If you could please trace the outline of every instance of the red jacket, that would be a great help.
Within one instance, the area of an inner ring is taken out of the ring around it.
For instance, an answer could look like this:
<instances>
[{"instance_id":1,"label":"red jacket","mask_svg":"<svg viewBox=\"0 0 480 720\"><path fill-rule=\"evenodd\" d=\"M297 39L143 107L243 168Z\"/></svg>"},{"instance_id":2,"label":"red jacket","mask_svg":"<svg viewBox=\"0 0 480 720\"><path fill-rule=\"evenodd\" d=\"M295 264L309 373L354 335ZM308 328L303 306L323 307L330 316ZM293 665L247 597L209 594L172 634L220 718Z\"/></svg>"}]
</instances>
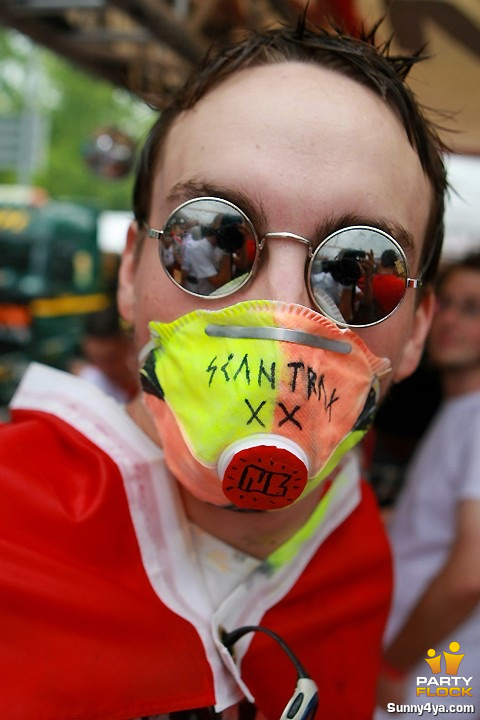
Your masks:
<instances>
[{"instance_id":1,"label":"red jacket","mask_svg":"<svg viewBox=\"0 0 480 720\"><path fill-rule=\"evenodd\" d=\"M146 574L119 466L92 441L53 414L16 409L13 423L0 428L1 485L0 522L0 614L2 625L0 640L0 717L4 720L120 720L216 704L214 670L209 662L196 627L164 604ZM320 688L319 718L338 720L371 720L381 639L390 598L391 572L389 551L372 492L363 484L361 503L319 547L293 586L263 617L260 623L279 633L291 646ZM281 649L269 637L255 634L241 665L241 675L263 715L272 720L279 717L295 686L295 673Z\"/></svg>"}]
</instances>

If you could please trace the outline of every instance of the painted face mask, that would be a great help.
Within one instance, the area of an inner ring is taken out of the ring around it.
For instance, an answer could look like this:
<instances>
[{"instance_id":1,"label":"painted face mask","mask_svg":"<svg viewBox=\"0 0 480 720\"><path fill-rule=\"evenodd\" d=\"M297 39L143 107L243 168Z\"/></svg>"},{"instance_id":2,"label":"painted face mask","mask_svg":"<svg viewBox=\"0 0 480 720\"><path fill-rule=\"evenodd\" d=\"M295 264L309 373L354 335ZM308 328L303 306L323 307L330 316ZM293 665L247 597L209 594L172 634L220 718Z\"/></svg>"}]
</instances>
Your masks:
<instances>
[{"instance_id":1,"label":"painted face mask","mask_svg":"<svg viewBox=\"0 0 480 720\"><path fill-rule=\"evenodd\" d=\"M144 401L152 415L163 444L166 463L173 474L192 494L204 501L217 505L259 510L279 509L288 506L318 486L332 471L345 453L361 439L371 424L378 400L378 377L390 370L389 360L375 357L354 332L338 327L325 317L303 306L269 301L247 301L217 311L197 310L170 323L150 322L151 339L142 372Z\"/></svg>"}]
</instances>

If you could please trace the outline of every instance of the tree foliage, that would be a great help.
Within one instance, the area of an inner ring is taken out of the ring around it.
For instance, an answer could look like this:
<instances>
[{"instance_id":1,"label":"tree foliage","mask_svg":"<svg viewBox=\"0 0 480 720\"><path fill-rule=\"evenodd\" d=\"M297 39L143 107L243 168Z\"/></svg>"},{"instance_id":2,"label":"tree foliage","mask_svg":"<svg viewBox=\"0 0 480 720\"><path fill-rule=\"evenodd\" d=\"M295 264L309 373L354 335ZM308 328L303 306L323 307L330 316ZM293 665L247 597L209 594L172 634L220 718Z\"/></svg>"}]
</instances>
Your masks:
<instances>
[{"instance_id":1,"label":"tree foliage","mask_svg":"<svg viewBox=\"0 0 480 720\"><path fill-rule=\"evenodd\" d=\"M32 183L44 187L53 197L74 199L92 204L104 209L130 209L132 173L121 179L104 179L94 174L85 161L85 150L94 133L103 127L114 127L130 136L135 144L140 144L153 119L152 113L143 103L126 92L86 73L45 49L35 45L17 33L0 29L0 54L2 69L0 76L0 115L5 115L34 110L42 120L45 131L44 162L31 179ZM15 182L15 168L0 171L0 182Z\"/></svg>"}]
</instances>

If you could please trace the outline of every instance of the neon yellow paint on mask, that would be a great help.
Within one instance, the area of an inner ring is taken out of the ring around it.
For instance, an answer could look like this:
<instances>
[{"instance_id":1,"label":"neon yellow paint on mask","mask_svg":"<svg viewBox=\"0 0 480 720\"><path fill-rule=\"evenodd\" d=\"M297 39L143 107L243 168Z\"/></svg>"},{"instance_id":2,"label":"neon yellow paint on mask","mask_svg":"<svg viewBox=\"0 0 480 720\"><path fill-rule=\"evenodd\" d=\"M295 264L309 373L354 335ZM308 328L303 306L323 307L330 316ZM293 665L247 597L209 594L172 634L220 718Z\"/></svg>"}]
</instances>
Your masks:
<instances>
[{"instance_id":1,"label":"neon yellow paint on mask","mask_svg":"<svg viewBox=\"0 0 480 720\"><path fill-rule=\"evenodd\" d=\"M201 462L207 464L214 464L225 445L251 433L252 429L258 430L261 426L253 419L253 428L247 423L252 414L244 400L247 390L250 404L255 408L265 400L261 415L264 432L272 432L277 390L272 388L271 373L279 366L281 351L271 340L259 340L254 342L244 339L235 340L234 349L228 338L209 337L204 330L216 319L205 312L199 311L182 317L170 324L151 322L150 329L161 345L155 355L155 373L169 404L182 428L188 428L188 443ZM249 319L241 307L235 306L221 312L222 322L245 326ZM254 316L267 327L274 324L272 309L259 309ZM202 369L195 372L195 382L190 381L194 366ZM218 412L220 407L235 409L235 412ZM178 372L178 367L185 368L185 375ZM245 421L240 424L238 414ZM266 365L262 358L268 358Z\"/></svg>"},{"instance_id":2,"label":"neon yellow paint on mask","mask_svg":"<svg viewBox=\"0 0 480 720\"><path fill-rule=\"evenodd\" d=\"M205 501L220 505L233 504L250 509L276 509L290 504L315 487L335 467L342 455L367 431L368 422L358 420L367 407L370 415L376 401L377 376L390 368L387 360L376 358L352 331L342 329L316 312L298 305L264 301L250 301L215 311L197 310L169 324L151 322L152 348L143 369L145 398L164 444L166 461L174 474L191 492Z\"/></svg>"}]
</instances>

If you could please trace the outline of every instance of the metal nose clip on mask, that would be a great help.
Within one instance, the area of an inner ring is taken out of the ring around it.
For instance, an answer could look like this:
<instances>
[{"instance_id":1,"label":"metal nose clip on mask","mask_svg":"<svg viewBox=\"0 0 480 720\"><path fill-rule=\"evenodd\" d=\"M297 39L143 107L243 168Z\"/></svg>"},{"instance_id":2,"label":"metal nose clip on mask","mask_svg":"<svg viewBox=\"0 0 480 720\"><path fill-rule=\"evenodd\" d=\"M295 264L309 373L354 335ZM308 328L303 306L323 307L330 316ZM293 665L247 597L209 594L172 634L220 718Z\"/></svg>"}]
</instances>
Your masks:
<instances>
[{"instance_id":1,"label":"metal nose clip on mask","mask_svg":"<svg viewBox=\"0 0 480 720\"><path fill-rule=\"evenodd\" d=\"M215 311L197 310L169 323L150 322L151 341L145 349L146 357L142 372L144 401L152 416L163 444L167 466L178 480L198 499L220 506L234 506L249 510L272 510L287 507L315 488L335 467L343 455L362 438L372 421L378 398L378 377L390 370L389 360L375 357L355 333L345 328L341 329L323 315L299 305L267 301L247 301Z\"/></svg>"}]
</instances>

